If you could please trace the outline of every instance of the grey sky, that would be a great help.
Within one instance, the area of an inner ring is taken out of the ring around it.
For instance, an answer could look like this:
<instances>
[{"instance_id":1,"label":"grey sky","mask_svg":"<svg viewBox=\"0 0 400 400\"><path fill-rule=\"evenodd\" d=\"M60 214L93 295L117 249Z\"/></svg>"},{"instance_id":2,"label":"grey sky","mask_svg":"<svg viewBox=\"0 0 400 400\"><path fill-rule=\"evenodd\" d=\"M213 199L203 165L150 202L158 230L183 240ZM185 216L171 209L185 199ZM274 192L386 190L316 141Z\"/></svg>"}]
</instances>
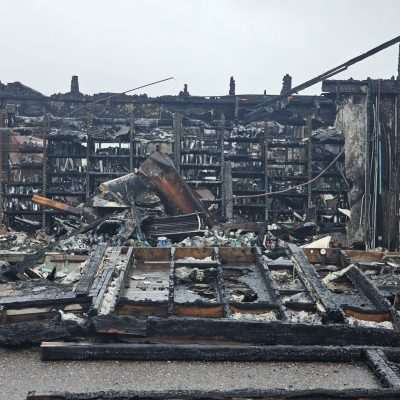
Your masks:
<instances>
[{"instance_id":1,"label":"grey sky","mask_svg":"<svg viewBox=\"0 0 400 400\"><path fill-rule=\"evenodd\" d=\"M238 93L261 93L265 88L269 94L280 91L282 74L291 73L295 85L399 34L400 0L101 0L0 0L1 9L0 40L1 47L0 78L2 82L20 81L46 94L68 91L71 74L79 74L81 91L85 93L104 91L119 92L150 81L173 75L176 79L145 91L150 95L175 94L188 82L190 94L207 95L227 95L229 77L234 74ZM394 46L341 74L340 78L389 77L396 74L398 47ZM316 86L307 93L318 93L321 86Z\"/></svg>"}]
</instances>

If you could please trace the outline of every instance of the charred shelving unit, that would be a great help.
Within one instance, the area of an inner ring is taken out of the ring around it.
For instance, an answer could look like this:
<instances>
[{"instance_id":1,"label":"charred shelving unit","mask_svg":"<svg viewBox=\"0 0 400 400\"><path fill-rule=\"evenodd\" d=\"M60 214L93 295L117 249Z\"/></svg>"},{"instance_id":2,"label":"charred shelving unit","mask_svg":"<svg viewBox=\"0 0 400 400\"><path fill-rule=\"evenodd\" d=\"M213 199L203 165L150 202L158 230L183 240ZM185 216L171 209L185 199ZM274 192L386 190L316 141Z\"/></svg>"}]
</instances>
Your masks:
<instances>
[{"instance_id":1,"label":"charred shelving unit","mask_svg":"<svg viewBox=\"0 0 400 400\"><path fill-rule=\"evenodd\" d=\"M223 139L225 127L224 126L224 120L220 121L216 121L216 125L211 127L199 127L183 126L181 114L175 114L174 122L175 132L175 144L174 148L175 162L177 168L186 181L200 196L201 200L207 208L213 207L219 218L224 218L225 214L224 205L224 154Z\"/></svg>"},{"instance_id":2,"label":"charred shelving unit","mask_svg":"<svg viewBox=\"0 0 400 400\"><path fill-rule=\"evenodd\" d=\"M138 154L137 144L135 141L135 132L133 123L131 123L129 133L114 138L104 137L103 135L95 133L89 133L88 137L87 148L86 196L88 198L94 193L98 185L105 181L122 176L133 171L138 167L145 157Z\"/></svg>"},{"instance_id":3,"label":"charred shelving unit","mask_svg":"<svg viewBox=\"0 0 400 400\"><path fill-rule=\"evenodd\" d=\"M294 126L285 126L282 133L278 134L272 130L269 131L266 139L267 143L267 155L266 159L267 165L266 169L267 173L268 191L275 192L297 185L308 180L308 157L309 153L306 145L303 139L305 130L303 126L298 127ZM284 218L290 217L294 211L300 214L304 214L307 207L307 190L302 189L300 190L293 189L292 191L279 194L274 194L268 208L268 220L274 222Z\"/></svg>"},{"instance_id":4,"label":"charred shelving unit","mask_svg":"<svg viewBox=\"0 0 400 400\"><path fill-rule=\"evenodd\" d=\"M344 153L335 165L330 168L318 181L312 184L311 194L312 196L312 204L316 211L315 216L317 221L321 226L326 225L327 221L331 225L330 229L334 226L340 230L345 230L346 217L338 211L338 208L347 209L349 208L347 196L349 185L345 176L344 165ZM311 159L309 163L313 177L325 168L333 159L338 154L342 151L344 144L344 139L328 139L321 140L314 136L312 136L310 141L312 148L309 152ZM328 148L333 151L327 151Z\"/></svg>"},{"instance_id":5,"label":"charred shelving unit","mask_svg":"<svg viewBox=\"0 0 400 400\"><path fill-rule=\"evenodd\" d=\"M53 135L48 135L47 140L47 153L45 159L47 159L46 178L44 182L42 193L46 196L75 206L84 201L86 197L86 183L85 179L86 175L86 144L67 134L61 132ZM51 221L45 221L46 224Z\"/></svg>"},{"instance_id":6,"label":"charred shelving unit","mask_svg":"<svg viewBox=\"0 0 400 400\"><path fill-rule=\"evenodd\" d=\"M266 153L267 149L266 136L266 129L260 131L246 132L245 135L232 131L228 132L224 139L225 147L225 160L231 163L232 179L232 191L234 195L241 196L249 196L262 194L268 190L268 179L266 167ZM266 212L267 208L267 201L265 197L258 197L252 198L250 197L236 200L233 204L233 211L235 215L247 221L265 221L267 218Z\"/></svg>"},{"instance_id":7,"label":"charred shelving unit","mask_svg":"<svg viewBox=\"0 0 400 400\"><path fill-rule=\"evenodd\" d=\"M1 134L2 172L3 181L2 183L3 191L4 217L6 224L11 226L22 225L35 229L41 226L41 218L42 212L39 207L31 202L32 195L41 191L43 186L43 160L45 149L44 139L45 133L41 133L41 139L24 140L24 136L13 136L10 129L3 129Z\"/></svg>"}]
</instances>

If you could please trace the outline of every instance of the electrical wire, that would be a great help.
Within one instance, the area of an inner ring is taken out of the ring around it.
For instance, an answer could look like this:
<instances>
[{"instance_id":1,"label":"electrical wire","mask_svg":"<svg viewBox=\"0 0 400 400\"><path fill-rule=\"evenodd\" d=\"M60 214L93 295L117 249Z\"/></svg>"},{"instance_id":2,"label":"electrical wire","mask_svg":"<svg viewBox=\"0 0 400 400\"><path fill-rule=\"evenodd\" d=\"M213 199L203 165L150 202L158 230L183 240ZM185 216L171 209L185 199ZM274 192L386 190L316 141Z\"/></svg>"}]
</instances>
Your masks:
<instances>
[{"instance_id":1,"label":"electrical wire","mask_svg":"<svg viewBox=\"0 0 400 400\"><path fill-rule=\"evenodd\" d=\"M70 116L83 109L87 108L87 106L99 103L99 102L103 102L117 96L123 95L131 92L160 83L170 80L174 79L174 77L170 77L156 81L130 89L120 93L115 93L110 95L90 102L76 109L69 113L69 117Z\"/></svg>"},{"instance_id":2,"label":"electrical wire","mask_svg":"<svg viewBox=\"0 0 400 400\"><path fill-rule=\"evenodd\" d=\"M344 153L344 147L339 154L329 163L327 167L323 170L316 176L310 180L306 182L281 190L273 192L267 192L259 194L251 195L241 195L233 196L232 200L236 199L245 198L251 198L266 197L271 196L276 194L280 194L288 192L294 189L306 186L314 182L323 176L338 160Z\"/></svg>"}]
</instances>

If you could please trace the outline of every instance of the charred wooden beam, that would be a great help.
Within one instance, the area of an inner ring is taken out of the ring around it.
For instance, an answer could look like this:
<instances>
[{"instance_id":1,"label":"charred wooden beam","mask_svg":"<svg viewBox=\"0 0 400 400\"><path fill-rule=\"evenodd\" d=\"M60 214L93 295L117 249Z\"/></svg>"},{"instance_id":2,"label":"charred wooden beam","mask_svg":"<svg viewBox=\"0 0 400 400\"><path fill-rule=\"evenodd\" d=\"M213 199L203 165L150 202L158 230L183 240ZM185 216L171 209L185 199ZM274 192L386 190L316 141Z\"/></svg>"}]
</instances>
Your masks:
<instances>
[{"instance_id":1,"label":"charred wooden beam","mask_svg":"<svg viewBox=\"0 0 400 400\"><path fill-rule=\"evenodd\" d=\"M92 309L95 313L99 313L101 308L106 291L112 280L114 272L113 265L104 270L99 278L98 282L90 289L90 294L93 299L92 305Z\"/></svg>"},{"instance_id":2,"label":"charred wooden beam","mask_svg":"<svg viewBox=\"0 0 400 400\"><path fill-rule=\"evenodd\" d=\"M85 330L74 323L61 322L59 317L56 316L51 319L21 322L3 324L0 324L0 346L9 347L17 347L35 344L39 344L43 341L72 339L75 336L85 334Z\"/></svg>"},{"instance_id":3,"label":"charred wooden beam","mask_svg":"<svg viewBox=\"0 0 400 400\"><path fill-rule=\"evenodd\" d=\"M382 349L369 349L365 351L365 358L368 365L383 384L388 387L400 388L400 377L393 369L390 365L386 356Z\"/></svg>"},{"instance_id":4,"label":"charred wooden beam","mask_svg":"<svg viewBox=\"0 0 400 400\"><path fill-rule=\"evenodd\" d=\"M223 173L224 201L224 208L225 206L224 213L225 218L228 222L233 220L233 215L234 211L233 206L233 193L232 170L232 165L230 161L224 161Z\"/></svg>"},{"instance_id":5,"label":"charred wooden beam","mask_svg":"<svg viewBox=\"0 0 400 400\"><path fill-rule=\"evenodd\" d=\"M173 316L175 307L174 306L175 281L175 247L171 247L170 252L170 262L169 277L169 281L168 302L168 314Z\"/></svg>"},{"instance_id":6,"label":"charred wooden beam","mask_svg":"<svg viewBox=\"0 0 400 400\"><path fill-rule=\"evenodd\" d=\"M93 317L90 321L94 331L96 334L107 335L118 335L138 337L143 337L147 336L147 322L145 318L140 319L135 317L129 316L117 316L112 314L110 315L102 315Z\"/></svg>"},{"instance_id":7,"label":"charred wooden beam","mask_svg":"<svg viewBox=\"0 0 400 400\"><path fill-rule=\"evenodd\" d=\"M309 292L313 299L322 310L323 314L323 317L327 322L340 323L344 322L344 315L342 310L332 297L329 289L322 283L318 274L314 268L309 262L302 249L293 244L288 244L288 248L291 254L291 258L297 273L300 279Z\"/></svg>"},{"instance_id":8,"label":"charred wooden beam","mask_svg":"<svg viewBox=\"0 0 400 400\"><path fill-rule=\"evenodd\" d=\"M180 113L174 113L174 117L173 121L175 132L174 153L175 165L178 173L180 173L181 161L181 142L183 134L183 115Z\"/></svg>"},{"instance_id":9,"label":"charred wooden beam","mask_svg":"<svg viewBox=\"0 0 400 400\"><path fill-rule=\"evenodd\" d=\"M379 291L375 285L361 272L357 266L353 265L347 269L346 275L357 289L359 290L366 296L376 309L377 312L385 313L389 313L391 308L390 303L386 299Z\"/></svg>"},{"instance_id":10,"label":"charred wooden beam","mask_svg":"<svg viewBox=\"0 0 400 400\"><path fill-rule=\"evenodd\" d=\"M85 271L78 284L75 290L76 294L79 296L89 295L89 291L92 285L99 266L104 256L105 252L107 248L107 245L103 244L102 245L98 245L95 249L93 254L90 259Z\"/></svg>"},{"instance_id":11,"label":"charred wooden beam","mask_svg":"<svg viewBox=\"0 0 400 400\"><path fill-rule=\"evenodd\" d=\"M279 292L275 285L269 269L267 264L262 260L262 252L260 248L256 246L256 266L259 270L261 274L264 284L268 291L270 298L276 309L279 319L284 321L288 319L285 313L285 308L280 299Z\"/></svg>"},{"instance_id":12,"label":"charred wooden beam","mask_svg":"<svg viewBox=\"0 0 400 400\"><path fill-rule=\"evenodd\" d=\"M219 340L228 340L238 342L268 345L326 345L339 346L344 345L381 346L400 346L400 335L392 330L366 327L352 327L338 324L330 325L293 324L281 322L241 321L224 319L175 317L165 318L149 317L147 329L149 339L167 337Z\"/></svg>"},{"instance_id":13,"label":"charred wooden beam","mask_svg":"<svg viewBox=\"0 0 400 400\"><path fill-rule=\"evenodd\" d=\"M193 344L182 344L108 343L42 342L41 347L41 358L45 361L68 360L125 360L148 361L232 361L253 362L257 361L268 362L274 361L307 362L351 362L362 361L364 353L364 347L304 346L268 346ZM367 350L371 352L376 350Z\"/></svg>"},{"instance_id":14,"label":"charred wooden beam","mask_svg":"<svg viewBox=\"0 0 400 400\"><path fill-rule=\"evenodd\" d=\"M399 42L400 42L400 35L378 46L347 61L346 62L323 73L286 91L281 95L265 101L257 106L253 111L248 114L245 120L247 122L253 121L261 117L267 106L273 104L277 104L282 101L287 101L289 96L307 88L319 82L321 82L345 70L349 67ZM322 90L326 90L324 86Z\"/></svg>"},{"instance_id":15,"label":"charred wooden beam","mask_svg":"<svg viewBox=\"0 0 400 400\"><path fill-rule=\"evenodd\" d=\"M217 263L217 279L216 279L218 295L220 299L220 301L223 305L224 311L224 317L228 317L231 315L231 311L226 297L224 277L222 263L220 259L219 252L219 248L214 246L213 251L214 258Z\"/></svg>"},{"instance_id":16,"label":"charred wooden beam","mask_svg":"<svg viewBox=\"0 0 400 400\"><path fill-rule=\"evenodd\" d=\"M127 275L132 262L133 249L129 247L118 247L109 247L106 251L103 257L102 266L90 290L90 294L93 299L92 306L92 310L101 314L108 314L114 311L122 287L125 283L127 279ZM110 286L112 283L112 290L110 290Z\"/></svg>"},{"instance_id":17,"label":"charred wooden beam","mask_svg":"<svg viewBox=\"0 0 400 400\"><path fill-rule=\"evenodd\" d=\"M79 217L83 215L83 209L70 206L70 205L63 203L59 201L56 201L46 197L38 195L33 195L32 198L32 202L41 206L64 212L68 214L74 215Z\"/></svg>"},{"instance_id":18,"label":"charred wooden beam","mask_svg":"<svg viewBox=\"0 0 400 400\"><path fill-rule=\"evenodd\" d=\"M29 400L142 400L174 400L202 400L206 399L211 400L256 399L281 400L288 400L292 399L301 400L379 400L383 399L388 400L398 400L400 393L400 389L352 389L340 390L320 389L298 390L274 389L263 390L257 389L238 389L234 390L224 391L216 390L212 391L198 390L179 390L157 391L109 391L78 393L62 392L54 392L42 393L30 392L26 399Z\"/></svg>"},{"instance_id":19,"label":"charred wooden beam","mask_svg":"<svg viewBox=\"0 0 400 400\"><path fill-rule=\"evenodd\" d=\"M56 292L53 290L48 290L53 288L47 286L48 293L44 292L39 295L32 293L24 295L10 296L4 297L0 297L0 305L6 307L6 309L20 309L36 307L45 307L47 306L53 308L60 307L64 305L81 303L86 301L82 301L82 299L78 299L73 291L60 290ZM35 289L32 286L31 289Z\"/></svg>"}]
</instances>

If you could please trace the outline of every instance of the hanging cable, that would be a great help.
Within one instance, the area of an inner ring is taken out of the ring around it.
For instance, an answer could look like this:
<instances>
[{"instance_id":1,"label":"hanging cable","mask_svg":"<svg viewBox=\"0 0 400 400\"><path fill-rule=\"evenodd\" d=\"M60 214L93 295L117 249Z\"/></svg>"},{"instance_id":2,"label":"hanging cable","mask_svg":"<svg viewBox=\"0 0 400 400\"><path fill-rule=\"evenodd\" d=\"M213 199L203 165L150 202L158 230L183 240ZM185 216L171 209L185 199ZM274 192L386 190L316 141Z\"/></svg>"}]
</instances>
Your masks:
<instances>
[{"instance_id":1,"label":"hanging cable","mask_svg":"<svg viewBox=\"0 0 400 400\"><path fill-rule=\"evenodd\" d=\"M338 160L344 153L344 147L339 154L329 163L327 167L323 170L316 176L310 180L308 181L282 190L262 193L261 194L249 195L243 195L233 196L232 200L236 199L245 198L255 198L271 196L276 194L280 194L288 192L294 189L303 187L308 185L314 182L323 176Z\"/></svg>"},{"instance_id":2,"label":"hanging cable","mask_svg":"<svg viewBox=\"0 0 400 400\"><path fill-rule=\"evenodd\" d=\"M86 108L90 105L91 105L106 101L114 97L122 95L144 88L151 86L170 80L174 79L174 77L170 77L163 79L146 84L119 93L115 93L101 98L93 101L91 101L76 109L71 111L68 115L69 116L70 116Z\"/></svg>"}]
</instances>

